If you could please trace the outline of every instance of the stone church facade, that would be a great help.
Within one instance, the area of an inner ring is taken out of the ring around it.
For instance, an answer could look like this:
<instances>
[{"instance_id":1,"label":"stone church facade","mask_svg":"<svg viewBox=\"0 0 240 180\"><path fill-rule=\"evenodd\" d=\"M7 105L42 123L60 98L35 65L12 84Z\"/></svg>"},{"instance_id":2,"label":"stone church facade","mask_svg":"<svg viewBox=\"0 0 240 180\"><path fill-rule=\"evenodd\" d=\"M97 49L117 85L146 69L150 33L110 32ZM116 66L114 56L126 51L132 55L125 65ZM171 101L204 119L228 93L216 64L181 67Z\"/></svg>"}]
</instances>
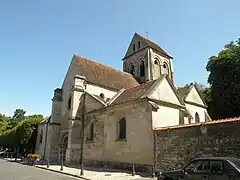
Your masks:
<instances>
[{"instance_id":1,"label":"stone church facade","mask_svg":"<svg viewBox=\"0 0 240 180\"><path fill-rule=\"evenodd\" d=\"M179 125L211 121L206 109L207 107L194 84L179 88L175 87L172 57L162 49L159 45L140 35L135 33L123 59L123 72L74 54L61 88L55 89L52 101L52 109L51 116L45 119L39 126L36 147L36 153L40 153L43 158L52 161L59 161L61 156L61 150L66 163L71 164L79 163L80 152L83 151L84 164L89 165L107 165L111 164L126 166L133 164L137 166L151 167L154 163L154 139L153 130L157 128L166 127L170 127ZM83 138L83 147L81 144Z\"/></svg>"}]
</instances>

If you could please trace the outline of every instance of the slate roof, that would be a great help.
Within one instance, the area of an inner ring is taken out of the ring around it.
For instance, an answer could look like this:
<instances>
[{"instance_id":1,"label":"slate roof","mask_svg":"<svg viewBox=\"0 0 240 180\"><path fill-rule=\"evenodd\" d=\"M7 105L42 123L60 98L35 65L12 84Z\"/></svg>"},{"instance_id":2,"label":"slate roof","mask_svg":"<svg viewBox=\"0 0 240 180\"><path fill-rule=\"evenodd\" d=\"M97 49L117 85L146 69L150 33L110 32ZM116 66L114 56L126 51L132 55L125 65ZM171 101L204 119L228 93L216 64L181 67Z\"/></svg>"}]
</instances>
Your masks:
<instances>
[{"instance_id":1,"label":"slate roof","mask_svg":"<svg viewBox=\"0 0 240 180\"><path fill-rule=\"evenodd\" d=\"M160 79L155 79L157 80L150 81L148 82L132 88L124 90L114 101L111 105L123 103L128 101L140 99L155 83L155 82L159 80Z\"/></svg>"},{"instance_id":2,"label":"slate roof","mask_svg":"<svg viewBox=\"0 0 240 180\"><path fill-rule=\"evenodd\" d=\"M132 75L112 68L102 64L82 57L75 55L74 56L76 60L78 75L85 76L86 80L95 84L114 89L119 90L124 88L125 89L131 88L139 85L139 84Z\"/></svg>"}]
</instances>

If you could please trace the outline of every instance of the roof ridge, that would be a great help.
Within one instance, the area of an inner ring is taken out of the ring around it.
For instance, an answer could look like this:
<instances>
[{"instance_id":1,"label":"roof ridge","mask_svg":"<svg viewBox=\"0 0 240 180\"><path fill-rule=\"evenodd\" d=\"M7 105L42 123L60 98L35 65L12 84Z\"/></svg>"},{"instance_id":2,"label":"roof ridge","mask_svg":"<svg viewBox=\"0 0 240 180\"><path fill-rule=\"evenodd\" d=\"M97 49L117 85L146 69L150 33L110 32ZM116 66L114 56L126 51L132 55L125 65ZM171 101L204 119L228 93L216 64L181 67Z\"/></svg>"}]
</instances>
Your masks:
<instances>
[{"instance_id":1,"label":"roof ridge","mask_svg":"<svg viewBox=\"0 0 240 180\"><path fill-rule=\"evenodd\" d=\"M80 60L85 60L90 61L94 63L99 64L106 67L118 72L120 72L129 76L133 76L132 75L128 73L114 68L110 66L105 65L107 64L100 63L96 60L94 60L81 56L80 56L76 54L73 55L76 56L76 57L82 59Z\"/></svg>"}]
</instances>

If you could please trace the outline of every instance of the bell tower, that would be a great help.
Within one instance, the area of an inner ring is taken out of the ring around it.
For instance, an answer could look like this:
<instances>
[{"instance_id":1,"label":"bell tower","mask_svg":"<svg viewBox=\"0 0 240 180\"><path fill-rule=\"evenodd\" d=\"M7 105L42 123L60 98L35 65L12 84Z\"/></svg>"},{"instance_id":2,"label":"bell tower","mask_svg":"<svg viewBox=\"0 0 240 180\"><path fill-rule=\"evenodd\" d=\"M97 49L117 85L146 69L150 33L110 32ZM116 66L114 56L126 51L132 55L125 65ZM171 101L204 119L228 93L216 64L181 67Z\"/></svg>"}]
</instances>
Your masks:
<instances>
[{"instance_id":1,"label":"bell tower","mask_svg":"<svg viewBox=\"0 0 240 180\"><path fill-rule=\"evenodd\" d=\"M173 58L169 55L159 46L155 43L142 36L138 35L140 34L135 33L131 41L127 51L123 59L123 69L124 71L133 75L139 83L143 83L160 78L163 74L167 74L169 78L173 81L173 67L172 60Z\"/></svg>"}]
</instances>

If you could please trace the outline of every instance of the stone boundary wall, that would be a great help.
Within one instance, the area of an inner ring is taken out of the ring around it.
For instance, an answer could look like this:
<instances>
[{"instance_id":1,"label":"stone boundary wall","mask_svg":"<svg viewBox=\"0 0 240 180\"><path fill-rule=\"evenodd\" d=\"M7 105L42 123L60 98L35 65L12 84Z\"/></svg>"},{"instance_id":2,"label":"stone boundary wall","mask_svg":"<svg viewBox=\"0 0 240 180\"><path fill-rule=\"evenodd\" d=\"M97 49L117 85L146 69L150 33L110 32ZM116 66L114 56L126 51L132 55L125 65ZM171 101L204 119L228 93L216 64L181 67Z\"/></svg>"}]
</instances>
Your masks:
<instances>
[{"instance_id":1,"label":"stone boundary wall","mask_svg":"<svg viewBox=\"0 0 240 180\"><path fill-rule=\"evenodd\" d=\"M223 120L209 122L204 124L200 123L196 124L171 127L157 130L154 130L155 140L155 170L158 171L170 170L180 168L182 167L192 159L197 157L212 156L229 156L236 157L240 158L240 118L233 119Z\"/></svg>"}]
</instances>

